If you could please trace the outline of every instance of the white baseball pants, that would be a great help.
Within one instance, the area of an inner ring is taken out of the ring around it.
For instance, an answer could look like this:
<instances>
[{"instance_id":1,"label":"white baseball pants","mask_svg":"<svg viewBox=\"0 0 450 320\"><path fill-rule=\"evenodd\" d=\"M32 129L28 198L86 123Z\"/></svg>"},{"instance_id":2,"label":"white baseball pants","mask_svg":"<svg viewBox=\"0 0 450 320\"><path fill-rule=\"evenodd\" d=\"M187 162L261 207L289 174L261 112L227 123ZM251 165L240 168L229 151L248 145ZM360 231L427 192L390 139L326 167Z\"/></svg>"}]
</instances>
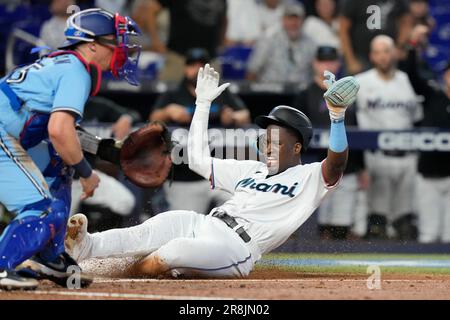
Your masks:
<instances>
[{"instance_id":1,"label":"white baseball pants","mask_svg":"<svg viewBox=\"0 0 450 320\"><path fill-rule=\"evenodd\" d=\"M149 258L157 257L165 267L162 273L169 273L173 276L179 275L209 277L242 277L247 276L260 256L259 250L253 240L246 244L236 233L223 222L217 218L196 213L192 211L177 210L165 212L149 219L142 224L130 228L114 229L103 232L88 235L85 258L131 257L140 256Z\"/></svg>"},{"instance_id":2,"label":"white baseball pants","mask_svg":"<svg viewBox=\"0 0 450 320\"><path fill-rule=\"evenodd\" d=\"M419 176L418 181L418 195L417 199L418 203L419 231L419 242L426 243L440 241L448 243L450 242L450 177L432 179Z\"/></svg>"},{"instance_id":3,"label":"white baseball pants","mask_svg":"<svg viewBox=\"0 0 450 320\"><path fill-rule=\"evenodd\" d=\"M405 214L411 213L416 211L415 205L417 168L417 156L413 154L400 157L396 157L386 156L379 151L375 153L367 152L365 154L366 167L369 172L371 180L368 192L368 200L369 212L373 213L384 214L391 222Z\"/></svg>"},{"instance_id":4,"label":"white baseball pants","mask_svg":"<svg viewBox=\"0 0 450 320\"><path fill-rule=\"evenodd\" d=\"M357 208L358 194L358 182L356 173L351 173L353 174L344 175L338 187L331 193L325 197L319 208L318 222L323 225L344 226L352 226L355 220L355 212Z\"/></svg>"}]
</instances>

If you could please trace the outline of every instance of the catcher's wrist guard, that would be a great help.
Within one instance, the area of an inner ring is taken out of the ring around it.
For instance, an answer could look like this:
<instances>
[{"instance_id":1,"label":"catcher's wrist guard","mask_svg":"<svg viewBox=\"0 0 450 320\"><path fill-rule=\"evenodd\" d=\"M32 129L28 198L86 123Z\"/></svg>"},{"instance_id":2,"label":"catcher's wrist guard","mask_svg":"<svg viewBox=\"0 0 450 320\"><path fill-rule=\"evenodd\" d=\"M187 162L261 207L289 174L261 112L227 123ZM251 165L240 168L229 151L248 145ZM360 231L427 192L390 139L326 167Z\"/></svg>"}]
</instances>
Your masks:
<instances>
[{"instance_id":1,"label":"catcher's wrist guard","mask_svg":"<svg viewBox=\"0 0 450 320\"><path fill-rule=\"evenodd\" d=\"M83 158L79 163L75 164L72 166L81 178L86 178L90 177L92 173L92 169L90 165L87 160L83 157Z\"/></svg>"},{"instance_id":2,"label":"catcher's wrist guard","mask_svg":"<svg viewBox=\"0 0 450 320\"><path fill-rule=\"evenodd\" d=\"M118 165L120 162L120 154L121 142L115 140L111 138L104 139L94 135L86 131L82 127L76 126L77 134L81 144L82 150L89 153L97 156L101 159Z\"/></svg>"}]
</instances>

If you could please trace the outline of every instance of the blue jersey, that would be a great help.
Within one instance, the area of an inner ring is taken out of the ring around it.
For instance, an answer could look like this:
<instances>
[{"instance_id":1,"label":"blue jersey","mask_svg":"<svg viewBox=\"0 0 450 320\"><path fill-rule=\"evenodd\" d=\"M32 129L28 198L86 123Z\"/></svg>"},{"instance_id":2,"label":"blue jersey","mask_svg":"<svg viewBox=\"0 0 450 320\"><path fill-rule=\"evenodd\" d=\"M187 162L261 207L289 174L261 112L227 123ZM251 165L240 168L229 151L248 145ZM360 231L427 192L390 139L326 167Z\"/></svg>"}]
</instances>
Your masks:
<instances>
[{"instance_id":1,"label":"blue jersey","mask_svg":"<svg viewBox=\"0 0 450 320\"><path fill-rule=\"evenodd\" d=\"M18 110L13 110L7 97L0 90L0 125L12 136L21 141L27 130L35 137L45 138L47 129L48 117L53 111L67 111L73 113L79 122L82 117L85 103L89 96L91 87L91 78L84 65L74 54L63 54L53 57L46 57L30 65L15 70L8 78L8 85L23 103L22 107ZM40 123L36 128L28 128L34 122Z\"/></svg>"}]
</instances>

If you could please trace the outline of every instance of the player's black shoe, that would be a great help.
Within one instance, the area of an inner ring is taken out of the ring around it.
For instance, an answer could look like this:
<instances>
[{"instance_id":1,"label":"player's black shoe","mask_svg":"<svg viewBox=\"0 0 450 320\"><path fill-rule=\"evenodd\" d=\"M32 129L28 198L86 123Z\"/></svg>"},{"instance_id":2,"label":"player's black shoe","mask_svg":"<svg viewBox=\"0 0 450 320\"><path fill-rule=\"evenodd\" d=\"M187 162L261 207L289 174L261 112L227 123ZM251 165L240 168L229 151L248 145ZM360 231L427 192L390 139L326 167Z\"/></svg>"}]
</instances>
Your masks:
<instances>
[{"instance_id":1,"label":"player's black shoe","mask_svg":"<svg viewBox=\"0 0 450 320\"><path fill-rule=\"evenodd\" d=\"M393 226L396 232L396 239L406 241L413 241L417 240L418 236L418 228L416 224L416 217L412 214L406 214L393 222Z\"/></svg>"},{"instance_id":2,"label":"player's black shoe","mask_svg":"<svg viewBox=\"0 0 450 320\"><path fill-rule=\"evenodd\" d=\"M368 223L367 232L365 236L366 241L367 240L376 240L378 239L383 240L388 239L387 230L387 220L384 216L376 214L371 214L368 218Z\"/></svg>"},{"instance_id":3,"label":"player's black shoe","mask_svg":"<svg viewBox=\"0 0 450 320\"><path fill-rule=\"evenodd\" d=\"M39 254L32 257L30 259L23 263L22 267L31 269L38 274L40 279L48 279L63 287L70 288L78 288L76 287L84 288L90 285L93 281L92 277L82 273L80 268L74 259L64 252L55 260L51 262L42 259Z\"/></svg>"},{"instance_id":4,"label":"player's black shoe","mask_svg":"<svg viewBox=\"0 0 450 320\"><path fill-rule=\"evenodd\" d=\"M12 270L0 270L0 290L32 290L36 289L38 285L38 281L35 279L20 276L16 271Z\"/></svg>"}]
</instances>

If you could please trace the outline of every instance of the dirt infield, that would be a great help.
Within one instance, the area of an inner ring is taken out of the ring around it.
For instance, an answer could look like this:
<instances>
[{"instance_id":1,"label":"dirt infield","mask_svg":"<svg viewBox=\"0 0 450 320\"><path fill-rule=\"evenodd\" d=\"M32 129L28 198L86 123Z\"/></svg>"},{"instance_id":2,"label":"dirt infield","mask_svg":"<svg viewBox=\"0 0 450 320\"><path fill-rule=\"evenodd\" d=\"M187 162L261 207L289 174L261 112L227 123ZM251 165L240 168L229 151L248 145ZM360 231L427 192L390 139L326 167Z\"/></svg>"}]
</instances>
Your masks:
<instances>
[{"instance_id":1,"label":"dirt infield","mask_svg":"<svg viewBox=\"0 0 450 320\"><path fill-rule=\"evenodd\" d=\"M32 292L0 292L0 299L30 299L34 300L47 299L57 300L62 299L128 299L138 300L143 299L159 300L164 299L176 300L229 299L275 299L280 300L327 299L450 299L450 275L433 275L417 274L403 275L393 274L383 276L381 280L381 289L368 290L367 283L368 275L304 273L275 270L260 270L254 272L248 279L236 280L184 280L162 279L117 279L97 278L88 289L70 290L58 287L47 281L43 281L39 289Z\"/></svg>"}]
</instances>

